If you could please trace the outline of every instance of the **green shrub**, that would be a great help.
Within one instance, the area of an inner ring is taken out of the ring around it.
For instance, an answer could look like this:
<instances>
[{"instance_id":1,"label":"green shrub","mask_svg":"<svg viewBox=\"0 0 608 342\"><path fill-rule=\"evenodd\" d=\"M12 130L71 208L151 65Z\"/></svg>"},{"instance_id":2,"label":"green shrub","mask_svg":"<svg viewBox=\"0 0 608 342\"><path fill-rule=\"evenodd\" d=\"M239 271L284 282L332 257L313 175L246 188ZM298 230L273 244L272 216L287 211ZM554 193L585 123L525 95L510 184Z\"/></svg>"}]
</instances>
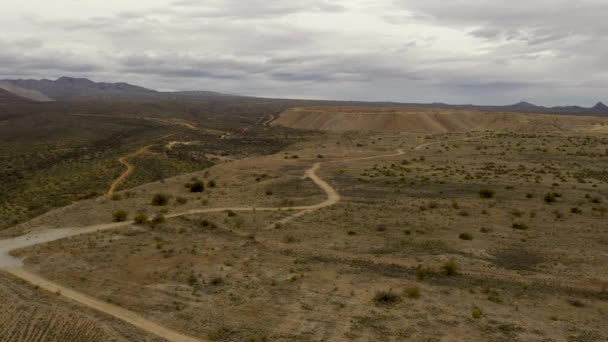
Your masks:
<instances>
[{"instance_id":1,"label":"green shrub","mask_svg":"<svg viewBox=\"0 0 608 342\"><path fill-rule=\"evenodd\" d=\"M140 215L135 216L134 221L135 224L143 224L147 223L148 219L147 215L143 214L138 214Z\"/></svg>"},{"instance_id":2,"label":"green shrub","mask_svg":"<svg viewBox=\"0 0 608 342\"><path fill-rule=\"evenodd\" d=\"M487 188L483 188L479 190L479 194L481 198L487 198L485 199L492 198L493 198L495 194L494 190Z\"/></svg>"},{"instance_id":3,"label":"green shrub","mask_svg":"<svg viewBox=\"0 0 608 342\"><path fill-rule=\"evenodd\" d=\"M122 199L122 196L119 194L114 194L111 196L111 200L114 201L118 201Z\"/></svg>"},{"instance_id":4,"label":"green shrub","mask_svg":"<svg viewBox=\"0 0 608 342\"><path fill-rule=\"evenodd\" d=\"M582 210L577 207L573 207L575 208L571 208L571 213L576 214L581 214L582 212Z\"/></svg>"},{"instance_id":5,"label":"green shrub","mask_svg":"<svg viewBox=\"0 0 608 342\"><path fill-rule=\"evenodd\" d=\"M373 300L377 305L392 305L400 301L400 297L397 295L389 291L379 291L374 295Z\"/></svg>"},{"instance_id":6,"label":"green shrub","mask_svg":"<svg viewBox=\"0 0 608 342\"><path fill-rule=\"evenodd\" d=\"M461 233L459 236L459 237L461 240L465 240L468 241L473 240L473 236L471 234L467 233Z\"/></svg>"},{"instance_id":7,"label":"green shrub","mask_svg":"<svg viewBox=\"0 0 608 342\"><path fill-rule=\"evenodd\" d=\"M157 206L164 206L168 205L169 201L169 197L167 195L161 194L155 194L152 199L151 204Z\"/></svg>"},{"instance_id":8,"label":"green shrub","mask_svg":"<svg viewBox=\"0 0 608 342\"><path fill-rule=\"evenodd\" d=\"M524 223L517 223L517 222L512 224L512 228L515 230L527 230L528 228L528 226Z\"/></svg>"},{"instance_id":9,"label":"green shrub","mask_svg":"<svg viewBox=\"0 0 608 342\"><path fill-rule=\"evenodd\" d=\"M161 224L165 222L166 220L165 216L162 214L157 214L152 220L151 222L154 224Z\"/></svg>"},{"instance_id":10,"label":"green shrub","mask_svg":"<svg viewBox=\"0 0 608 342\"><path fill-rule=\"evenodd\" d=\"M481 310L482 309L476 308L475 307L472 311L472 317L476 319L477 319L481 318L483 314Z\"/></svg>"},{"instance_id":11,"label":"green shrub","mask_svg":"<svg viewBox=\"0 0 608 342\"><path fill-rule=\"evenodd\" d=\"M203 181L195 181L189 185L190 191L191 192L195 193L199 193L204 192L205 189L205 185Z\"/></svg>"},{"instance_id":12,"label":"green shrub","mask_svg":"<svg viewBox=\"0 0 608 342\"><path fill-rule=\"evenodd\" d=\"M558 193L554 192L548 192L544 197L544 201L548 204L550 204L557 201L557 197L558 198L562 196Z\"/></svg>"},{"instance_id":13,"label":"green shrub","mask_svg":"<svg viewBox=\"0 0 608 342\"><path fill-rule=\"evenodd\" d=\"M447 261L442 267L442 269L445 275L448 276L454 276L458 274L458 268L457 264L453 261Z\"/></svg>"},{"instance_id":14,"label":"green shrub","mask_svg":"<svg viewBox=\"0 0 608 342\"><path fill-rule=\"evenodd\" d=\"M121 222L126 221L127 217L128 219L128 214L126 211L122 210L121 210L114 213L113 216L115 222Z\"/></svg>"}]
</instances>

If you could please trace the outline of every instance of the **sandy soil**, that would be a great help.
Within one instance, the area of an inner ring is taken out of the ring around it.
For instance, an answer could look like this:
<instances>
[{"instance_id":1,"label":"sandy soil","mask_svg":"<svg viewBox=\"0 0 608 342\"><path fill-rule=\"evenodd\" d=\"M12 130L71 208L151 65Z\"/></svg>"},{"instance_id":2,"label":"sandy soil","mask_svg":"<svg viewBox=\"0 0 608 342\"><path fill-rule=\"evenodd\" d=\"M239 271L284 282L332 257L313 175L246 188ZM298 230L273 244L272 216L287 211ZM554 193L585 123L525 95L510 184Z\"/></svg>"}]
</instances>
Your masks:
<instances>
[{"instance_id":1,"label":"sandy soil","mask_svg":"<svg viewBox=\"0 0 608 342\"><path fill-rule=\"evenodd\" d=\"M283 112L272 124L301 129L309 129L329 131L358 131L362 130L392 132L414 132L437 133L480 131L487 130L517 132L546 132L558 130L570 131L576 129L580 131L600 130L608 124L607 118L555 115L510 113L485 112L462 110L451 110L420 108L352 107L296 107Z\"/></svg>"}]
</instances>

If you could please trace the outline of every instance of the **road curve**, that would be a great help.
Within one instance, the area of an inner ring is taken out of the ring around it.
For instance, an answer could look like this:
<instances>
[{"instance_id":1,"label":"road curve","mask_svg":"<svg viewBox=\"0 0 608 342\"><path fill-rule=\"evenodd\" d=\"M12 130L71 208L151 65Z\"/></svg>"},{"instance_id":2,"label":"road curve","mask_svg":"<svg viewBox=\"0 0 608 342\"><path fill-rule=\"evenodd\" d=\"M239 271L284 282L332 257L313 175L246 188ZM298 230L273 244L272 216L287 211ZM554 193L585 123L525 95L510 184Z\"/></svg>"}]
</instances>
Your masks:
<instances>
[{"instance_id":1,"label":"road curve","mask_svg":"<svg viewBox=\"0 0 608 342\"><path fill-rule=\"evenodd\" d=\"M150 145L143 147L136 151L127 155L121 157L117 160L126 167L126 170L117 178L113 181L107 193L106 192L107 196L111 196L116 190L120 185L123 182L132 174L135 168L133 164L129 162L129 159L142 154L155 145Z\"/></svg>"},{"instance_id":2,"label":"road curve","mask_svg":"<svg viewBox=\"0 0 608 342\"><path fill-rule=\"evenodd\" d=\"M88 296L47 280L23 269L21 260L10 256L10 252L16 249L45 243L77 235L129 226L132 222L122 222L78 228L64 228L30 233L26 235L6 240L0 240L0 269L28 282L52 292L60 294L81 304L113 316L131 324L143 330L164 338L170 341L187 342L200 340L161 326L130 311L95 299ZM309 178L326 193L327 199L321 203L307 206L281 207L233 207L198 209L167 215L167 218L171 218L195 214L218 212L229 210L236 211L267 211L292 210L299 211L270 225L268 229L274 228L277 223L283 223L303 215L338 203L341 199L339 193L330 185L318 176L315 172L321 167L321 163L315 163L312 167L306 170L303 178ZM491 272L470 270L461 272L466 275L486 277L501 280L515 281L523 284L542 283L549 285L594 291L605 291L605 284L588 281L569 281L552 277L548 275L538 275L523 277L504 272ZM389 266L415 267L417 263L408 260L356 255L350 253L330 250L313 250L303 247L286 246L281 243L267 239L262 239L266 246L278 249L291 251L297 253L324 256L341 260L364 261ZM398 150L397 153L331 161L327 162L339 162L365 160L398 156L405 154L404 150ZM418 150L440 142L421 144L414 149ZM137 151L145 150L148 146Z\"/></svg>"}]
</instances>

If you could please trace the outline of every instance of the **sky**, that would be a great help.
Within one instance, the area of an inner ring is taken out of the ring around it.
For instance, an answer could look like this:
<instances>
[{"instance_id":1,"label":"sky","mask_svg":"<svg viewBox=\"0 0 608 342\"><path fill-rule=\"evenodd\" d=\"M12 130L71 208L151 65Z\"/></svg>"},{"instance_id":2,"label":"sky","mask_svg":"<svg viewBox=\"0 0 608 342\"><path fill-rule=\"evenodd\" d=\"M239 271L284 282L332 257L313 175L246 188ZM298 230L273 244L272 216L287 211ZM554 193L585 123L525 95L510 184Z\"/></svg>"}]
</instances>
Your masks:
<instances>
[{"instance_id":1,"label":"sky","mask_svg":"<svg viewBox=\"0 0 608 342\"><path fill-rule=\"evenodd\" d=\"M122 81L159 90L206 90L245 95L270 97L409 102L442 102L460 104L509 104L525 100L540 105L593 105L599 101L608 101L608 18L608 1L600 0L198 0L2 0L0 4L0 78L57 78L61 76L84 77L97 81L116 82Z\"/></svg>"}]
</instances>

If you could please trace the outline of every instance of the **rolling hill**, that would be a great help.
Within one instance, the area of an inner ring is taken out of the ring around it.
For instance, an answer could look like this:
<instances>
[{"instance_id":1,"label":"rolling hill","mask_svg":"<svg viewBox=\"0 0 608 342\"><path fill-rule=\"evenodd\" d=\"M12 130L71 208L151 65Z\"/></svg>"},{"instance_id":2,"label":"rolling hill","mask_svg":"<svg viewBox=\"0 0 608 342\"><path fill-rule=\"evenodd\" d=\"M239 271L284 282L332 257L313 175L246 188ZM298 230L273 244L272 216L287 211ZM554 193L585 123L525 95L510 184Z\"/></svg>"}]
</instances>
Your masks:
<instances>
[{"instance_id":1,"label":"rolling hill","mask_svg":"<svg viewBox=\"0 0 608 342\"><path fill-rule=\"evenodd\" d=\"M52 102L53 100L44 94L34 89L24 88L16 85L10 82L4 81L0 81L0 89L17 97L27 99L38 102Z\"/></svg>"}]
</instances>

